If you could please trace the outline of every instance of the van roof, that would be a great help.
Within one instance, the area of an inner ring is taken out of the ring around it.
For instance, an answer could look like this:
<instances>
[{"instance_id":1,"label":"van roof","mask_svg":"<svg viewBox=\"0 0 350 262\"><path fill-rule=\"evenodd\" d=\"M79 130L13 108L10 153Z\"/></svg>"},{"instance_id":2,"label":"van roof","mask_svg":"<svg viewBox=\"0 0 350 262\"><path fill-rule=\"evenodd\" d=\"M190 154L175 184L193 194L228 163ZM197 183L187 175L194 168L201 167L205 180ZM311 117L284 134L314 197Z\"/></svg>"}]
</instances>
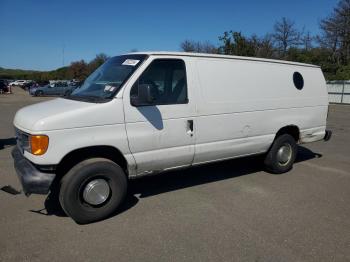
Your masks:
<instances>
[{"instance_id":1,"label":"van roof","mask_svg":"<svg viewBox=\"0 0 350 262\"><path fill-rule=\"evenodd\" d=\"M238 56L228 55L212 54L206 53L202 53L180 52L158 51L150 51L146 52L138 52L126 53L129 54L136 54L155 55L160 56L165 55L169 56L192 57L214 58L229 59L239 60L254 61L263 62L274 63L291 65L300 66L312 67L316 68L320 68L320 66L309 64L295 62L282 60L270 59L251 57Z\"/></svg>"}]
</instances>

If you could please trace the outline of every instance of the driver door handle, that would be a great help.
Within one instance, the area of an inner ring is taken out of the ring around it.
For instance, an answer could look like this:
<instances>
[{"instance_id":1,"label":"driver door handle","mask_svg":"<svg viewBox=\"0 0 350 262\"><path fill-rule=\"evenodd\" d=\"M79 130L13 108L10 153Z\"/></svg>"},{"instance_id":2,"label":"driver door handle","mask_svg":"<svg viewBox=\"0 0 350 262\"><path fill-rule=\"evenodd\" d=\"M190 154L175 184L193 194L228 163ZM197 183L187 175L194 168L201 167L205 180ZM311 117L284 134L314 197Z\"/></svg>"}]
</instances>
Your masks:
<instances>
[{"instance_id":1,"label":"driver door handle","mask_svg":"<svg viewBox=\"0 0 350 262\"><path fill-rule=\"evenodd\" d=\"M187 120L187 132L192 138L193 134L193 120Z\"/></svg>"}]
</instances>

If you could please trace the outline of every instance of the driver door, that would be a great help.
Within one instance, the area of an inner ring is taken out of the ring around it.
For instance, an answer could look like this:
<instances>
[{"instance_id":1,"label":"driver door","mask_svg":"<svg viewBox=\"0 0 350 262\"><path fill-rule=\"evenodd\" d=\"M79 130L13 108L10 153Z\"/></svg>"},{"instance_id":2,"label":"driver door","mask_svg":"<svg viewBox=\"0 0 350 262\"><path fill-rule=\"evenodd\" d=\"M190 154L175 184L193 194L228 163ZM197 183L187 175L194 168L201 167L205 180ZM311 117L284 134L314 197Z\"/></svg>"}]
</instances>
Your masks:
<instances>
[{"instance_id":1,"label":"driver door","mask_svg":"<svg viewBox=\"0 0 350 262\"><path fill-rule=\"evenodd\" d=\"M123 98L124 100L125 120L130 150L136 161L138 174L164 170L174 168L188 166L192 164L194 156L195 133L193 129L193 117L195 112L194 101L188 87L192 81L186 71L188 65L183 59L155 59L148 66L131 88L125 90ZM152 99L152 103L140 106L132 104L131 100L137 96L139 86L144 84L151 86Z\"/></svg>"}]
</instances>

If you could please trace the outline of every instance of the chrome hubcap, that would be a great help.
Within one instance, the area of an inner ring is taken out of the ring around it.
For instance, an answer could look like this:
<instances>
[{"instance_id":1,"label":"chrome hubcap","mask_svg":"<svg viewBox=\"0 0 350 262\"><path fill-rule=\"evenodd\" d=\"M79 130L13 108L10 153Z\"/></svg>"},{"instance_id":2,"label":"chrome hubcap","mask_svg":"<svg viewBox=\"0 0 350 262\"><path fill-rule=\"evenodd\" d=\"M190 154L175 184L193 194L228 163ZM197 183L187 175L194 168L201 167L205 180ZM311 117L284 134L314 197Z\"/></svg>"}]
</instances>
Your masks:
<instances>
[{"instance_id":1,"label":"chrome hubcap","mask_svg":"<svg viewBox=\"0 0 350 262\"><path fill-rule=\"evenodd\" d=\"M277 159L280 165L284 165L283 166L288 164L292 156L292 149L290 145L289 144L285 144L281 146L277 153Z\"/></svg>"},{"instance_id":2,"label":"chrome hubcap","mask_svg":"<svg viewBox=\"0 0 350 262\"><path fill-rule=\"evenodd\" d=\"M97 179L90 181L85 187L83 193L83 198L88 204L95 205L99 205L105 202L108 198L110 194L110 188L107 181L103 179Z\"/></svg>"}]
</instances>

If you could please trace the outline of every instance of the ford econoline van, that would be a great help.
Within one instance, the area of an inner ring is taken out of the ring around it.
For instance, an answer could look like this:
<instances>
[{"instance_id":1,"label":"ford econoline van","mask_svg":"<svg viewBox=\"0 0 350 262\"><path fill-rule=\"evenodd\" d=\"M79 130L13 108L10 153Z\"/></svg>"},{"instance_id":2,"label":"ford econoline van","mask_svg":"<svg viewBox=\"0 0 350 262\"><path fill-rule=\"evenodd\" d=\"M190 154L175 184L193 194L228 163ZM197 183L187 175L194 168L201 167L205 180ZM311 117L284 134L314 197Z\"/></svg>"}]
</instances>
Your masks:
<instances>
[{"instance_id":1,"label":"ford econoline van","mask_svg":"<svg viewBox=\"0 0 350 262\"><path fill-rule=\"evenodd\" d=\"M69 96L28 106L19 110L14 119L17 141L17 146L13 149L14 164L25 193L47 194L54 188L58 191L60 203L64 211L78 223L88 223L106 218L120 206L127 193L128 180L139 176L229 159L259 154L264 155L264 161L267 171L278 174L286 172L292 168L297 152L297 144L329 139L332 133L326 129L328 98L325 79L319 66L282 61L220 55L160 52L147 52L122 55L111 58L88 77L80 88L76 89Z\"/></svg>"}]
</instances>

